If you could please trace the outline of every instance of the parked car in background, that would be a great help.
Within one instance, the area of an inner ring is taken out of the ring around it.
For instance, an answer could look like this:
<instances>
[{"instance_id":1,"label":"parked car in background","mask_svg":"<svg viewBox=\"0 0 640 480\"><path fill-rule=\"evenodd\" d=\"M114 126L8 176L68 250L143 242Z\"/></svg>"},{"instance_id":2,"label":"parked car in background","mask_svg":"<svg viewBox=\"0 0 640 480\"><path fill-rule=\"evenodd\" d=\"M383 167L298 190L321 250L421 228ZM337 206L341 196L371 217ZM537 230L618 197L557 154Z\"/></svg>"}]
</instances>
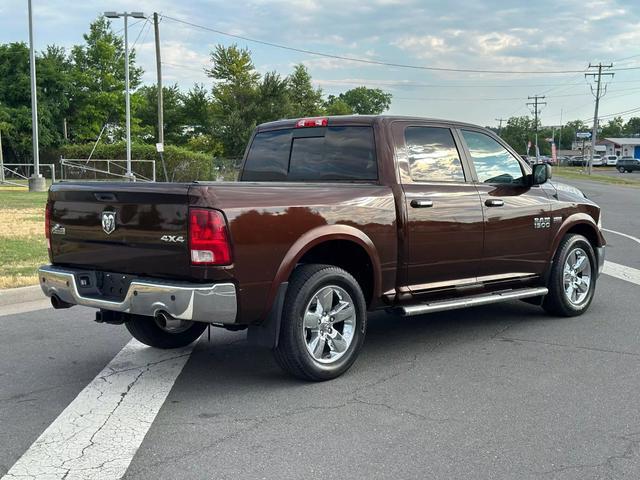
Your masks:
<instances>
[{"instance_id":1,"label":"parked car in background","mask_svg":"<svg viewBox=\"0 0 640 480\"><path fill-rule=\"evenodd\" d=\"M640 160L632 157L623 157L618 160L616 166L617 170L621 173L629 172L630 173L637 170L640 170Z\"/></svg>"},{"instance_id":2,"label":"parked car in background","mask_svg":"<svg viewBox=\"0 0 640 480\"><path fill-rule=\"evenodd\" d=\"M589 161L590 156L577 156L569 158L568 166L587 166ZM605 164L604 161L600 155L594 155L593 158L592 166L602 166Z\"/></svg>"},{"instance_id":3,"label":"parked car in background","mask_svg":"<svg viewBox=\"0 0 640 480\"><path fill-rule=\"evenodd\" d=\"M618 160L618 156L616 155L606 155L604 158L605 165L608 166L616 166Z\"/></svg>"}]
</instances>

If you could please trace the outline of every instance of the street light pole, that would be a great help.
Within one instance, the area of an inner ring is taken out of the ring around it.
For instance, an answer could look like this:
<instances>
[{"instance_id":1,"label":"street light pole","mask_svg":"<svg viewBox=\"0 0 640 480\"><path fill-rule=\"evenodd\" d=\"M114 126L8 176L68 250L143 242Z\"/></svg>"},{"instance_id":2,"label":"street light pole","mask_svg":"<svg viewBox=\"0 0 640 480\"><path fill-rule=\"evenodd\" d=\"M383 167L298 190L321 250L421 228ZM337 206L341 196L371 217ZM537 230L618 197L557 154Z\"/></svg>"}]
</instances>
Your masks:
<instances>
[{"instance_id":1,"label":"street light pole","mask_svg":"<svg viewBox=\"0 0 640 480\"><path fill-rule=\"evenodd\" d=\"M130 94L129 71L129 58L128 35L128 17L139 18L145 18L143 12L124 12L120 13L114 12L104 12L104 15L108 18L124 18L125 55L125 106L126 128L126 168L125 179L129 181L135 181L135 177L132 172L131 161L131 131L130 108Z\"/></svg>"},{"instance_id":2,"label":"street light pole","mask_svg":"<svg viewBox=\"0 0 640 480\"><path fill-rule=\"evenodd\" d=\"M30 47L30 72L31 94L32 118L32 145L33 151L34 171L28 180L29 191L46 191L46 180L40 175L39 166L39 151L38 128L37 94L36 87L36 74L35 55L33 37L32 4L31 0L28 0L29 39Z\"/></svg>"}]
</instances>

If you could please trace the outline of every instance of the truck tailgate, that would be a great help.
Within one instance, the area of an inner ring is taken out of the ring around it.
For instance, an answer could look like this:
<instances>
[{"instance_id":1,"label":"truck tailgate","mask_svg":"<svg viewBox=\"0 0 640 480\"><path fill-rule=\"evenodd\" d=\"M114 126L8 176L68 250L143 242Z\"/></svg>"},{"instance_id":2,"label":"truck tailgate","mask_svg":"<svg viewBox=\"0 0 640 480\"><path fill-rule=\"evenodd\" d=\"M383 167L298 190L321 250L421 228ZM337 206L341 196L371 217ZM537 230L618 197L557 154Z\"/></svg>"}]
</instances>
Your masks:
<instances>
[{"instance_id":1,"label":"truck tailgate","mask_svg":"<svg viewBox=\"0 0 640 480\"><path fill-rule=\"evenodd\" d=\"M52 186L49 197L52 261L56 264L113 272L129 273L144 276L188 278L190 273L190 263L187 234L188 224L188 196L189 184L144 184L140 183L74 184L63 183Z\"/></svg>"}]
</instances>

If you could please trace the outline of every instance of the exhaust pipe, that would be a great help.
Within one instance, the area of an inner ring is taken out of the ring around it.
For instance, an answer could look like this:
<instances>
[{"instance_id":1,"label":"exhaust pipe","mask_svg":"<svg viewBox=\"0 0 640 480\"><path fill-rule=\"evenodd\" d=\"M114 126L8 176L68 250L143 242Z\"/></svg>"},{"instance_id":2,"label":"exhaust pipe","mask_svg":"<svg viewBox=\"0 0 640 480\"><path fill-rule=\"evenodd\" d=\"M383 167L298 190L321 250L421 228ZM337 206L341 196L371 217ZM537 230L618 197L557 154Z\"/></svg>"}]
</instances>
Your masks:
<instances>
[{"instance_id":1,"label":"exhaust pipe","mask_svg":"<svg viewBox=\"0 0 640 480\"><path fill-rule=\"evenodd\" d=\"M184 328L185 324L184 320L177 319L165 311L161 310L156 312L155 317L156 322L159 326L167 331L171 332L175 332Z\"/></svg>"},{"instance_id":2,"label":"exhaust pipe","mask_svg":"<svg viewBox=\"0 0 640 480\"><path fill-rule=\"evenodd\" d=\"M51 298L51 304L54 309L65 309L71 307L75 305L62 301L57 295L53 295Z\"/></svg>"}]
</instances>

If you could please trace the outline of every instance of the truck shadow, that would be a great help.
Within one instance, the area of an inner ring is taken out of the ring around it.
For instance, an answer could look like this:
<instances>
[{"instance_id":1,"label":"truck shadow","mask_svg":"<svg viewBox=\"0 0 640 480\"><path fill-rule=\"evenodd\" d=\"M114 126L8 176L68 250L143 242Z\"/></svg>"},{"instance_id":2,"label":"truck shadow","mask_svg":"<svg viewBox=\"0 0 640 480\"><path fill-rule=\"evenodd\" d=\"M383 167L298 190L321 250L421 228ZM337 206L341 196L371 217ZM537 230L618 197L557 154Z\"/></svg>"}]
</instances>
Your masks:
<instances>
[{"instance_id":1,"label":"truck shadow","mask_svg":"<svg viewBox=\"0 0 640 480\"><path fill-rule=\"evenodd\" d=\"M370 313L366 340L359 357L353 367L343 376L329 384L359 382L379 372L389 370L422 356L428 360L429 351L436 351L444 349L458 349L463 356L466 349L473 349L488 342L499 341L502 332L513 325L559 321L546 315L542 308L519 302L501 304L411 317L404 317L384 312ZM203 394L205 390L214 396L227 389L237 389L240 385L250 386L251 391L265 391L286 388L311 388L328 383L313 384L291 378L279 369L269 350L256 348L247 343L244 332L229 332L212 329L212 340L207 342L206 331L177 383L192 394Z\"/></svg>"}]
</instances>

